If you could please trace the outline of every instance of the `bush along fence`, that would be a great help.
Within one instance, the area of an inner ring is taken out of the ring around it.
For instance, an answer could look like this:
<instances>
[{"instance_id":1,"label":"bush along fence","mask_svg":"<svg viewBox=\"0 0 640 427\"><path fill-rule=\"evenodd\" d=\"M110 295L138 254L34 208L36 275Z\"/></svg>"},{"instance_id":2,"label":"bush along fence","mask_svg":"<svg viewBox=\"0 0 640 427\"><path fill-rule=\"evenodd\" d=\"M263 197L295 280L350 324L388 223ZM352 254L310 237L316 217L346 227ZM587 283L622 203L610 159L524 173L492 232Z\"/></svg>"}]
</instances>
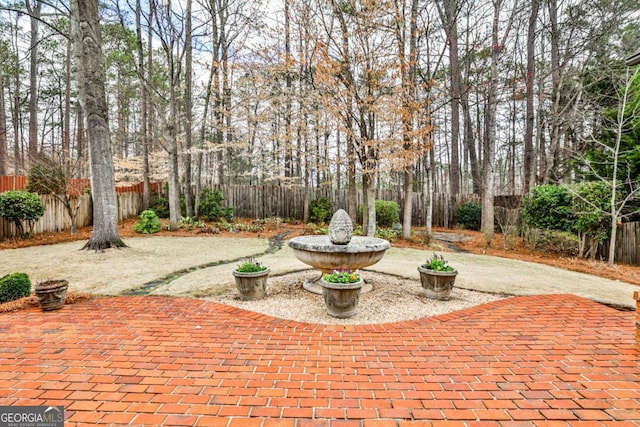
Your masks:
<instances>
[{"instance_id":1,"label":"bush along fence","mask_svg":"<svg viewBox=\"0 0 640 427\"><path fill-rule=\"evenodd\" d=\"M33 233L56 232L71 229L71 224L70 219L64 206L57 198L52 195L41 195L40 198L45 206L45 210L43 216L34 224ZM120 222L132 216L136 216L141 212L142 206L142 195L134 192L127 192L125 193L117 193L118 207L118 218ZM76 219L76 226L79 228L92 225L92 204L90 194L83 194L72 199L72 204L79 203L79 207ZM8 237L12 237L16 235L15 225L0 218L0 239Z\"/></svg>"}]
</instances>

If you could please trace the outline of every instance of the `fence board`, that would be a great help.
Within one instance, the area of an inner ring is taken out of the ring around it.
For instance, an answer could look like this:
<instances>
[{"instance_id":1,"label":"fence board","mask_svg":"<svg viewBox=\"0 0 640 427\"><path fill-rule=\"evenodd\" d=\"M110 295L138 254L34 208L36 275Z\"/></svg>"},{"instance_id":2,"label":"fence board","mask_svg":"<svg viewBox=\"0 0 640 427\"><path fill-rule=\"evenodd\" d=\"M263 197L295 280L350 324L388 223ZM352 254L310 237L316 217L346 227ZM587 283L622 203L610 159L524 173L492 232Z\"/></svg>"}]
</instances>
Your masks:
<instances>
[{"instance_id":1,"label":"fence board","mask_svg":"<svg viewBox=\"0 0 640 427\"><path fill-rule=\"evenodd\" d=\"M40 198L45 206L45 211L43 216L34 224L33 233L54 232L71 229L71 221L62 202L52 195L41 195ZM138 215L142 208L142 195L135 193L117 193L118 205L118 220L122 221L130 217ZM91 196L87 194L72 198L72 203L80 202L76 218L76 226L80 228L92 225L92 209ZM6 221L0 217L0 239L15 236L16 230L14 224Z\"/></svg>"}]
</instances>

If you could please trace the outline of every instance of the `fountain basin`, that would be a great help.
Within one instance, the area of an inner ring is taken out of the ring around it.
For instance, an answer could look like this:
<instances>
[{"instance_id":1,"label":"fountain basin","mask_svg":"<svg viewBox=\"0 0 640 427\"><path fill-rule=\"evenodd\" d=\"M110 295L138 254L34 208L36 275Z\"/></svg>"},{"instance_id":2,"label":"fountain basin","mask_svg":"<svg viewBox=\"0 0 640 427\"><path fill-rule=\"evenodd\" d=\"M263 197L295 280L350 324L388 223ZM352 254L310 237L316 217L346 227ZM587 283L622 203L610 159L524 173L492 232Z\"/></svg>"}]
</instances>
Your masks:
<instances>
[{"instance_id":1,"label":"fountain basin","mask_svg":"<svg viewBox=\"0 0 640 427\"><path fill-rule=\"evenodd\" d=\"M390 243L386 240L373 237L353 236L347 245L337 245L332 243L327 235L322 236L302 236L291 239L288 243L298 260L319 270L324 274L329 274L334 270L358 270L374 264L381 260L386 250L390 248ZM321 287L311 284L305 284L305 288L315 293L321 293ZM370 285L365 285L363 293L371 289Z\"/></svg>"}]
</instances>

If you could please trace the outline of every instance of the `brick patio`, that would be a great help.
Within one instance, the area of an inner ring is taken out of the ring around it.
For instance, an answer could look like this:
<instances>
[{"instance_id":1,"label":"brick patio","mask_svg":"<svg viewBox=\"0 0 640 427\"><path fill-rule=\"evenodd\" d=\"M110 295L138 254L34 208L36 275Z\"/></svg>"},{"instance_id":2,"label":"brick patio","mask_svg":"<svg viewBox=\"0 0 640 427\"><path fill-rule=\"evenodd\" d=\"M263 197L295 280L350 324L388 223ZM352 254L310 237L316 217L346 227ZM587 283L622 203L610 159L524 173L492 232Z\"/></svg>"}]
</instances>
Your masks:
<instances>
[{"instance_id":1,"label":"brick patio","mask_svg":"<svg viewBox=\"0 0 640 427\"><path fill-rule=\"evenodd\" d=\"M635 313L619 311L572 295L516 297L438 317L386 325L328 326L282 320L202 300L160 297L108 297L66 306L61 311L42 313L38 308L0 316L0 405L64 405L69 425L94 425L311 426L380 426L501 425L615 426L640 425L640 343L635 342Z\"/></svg>"}]
</instances>

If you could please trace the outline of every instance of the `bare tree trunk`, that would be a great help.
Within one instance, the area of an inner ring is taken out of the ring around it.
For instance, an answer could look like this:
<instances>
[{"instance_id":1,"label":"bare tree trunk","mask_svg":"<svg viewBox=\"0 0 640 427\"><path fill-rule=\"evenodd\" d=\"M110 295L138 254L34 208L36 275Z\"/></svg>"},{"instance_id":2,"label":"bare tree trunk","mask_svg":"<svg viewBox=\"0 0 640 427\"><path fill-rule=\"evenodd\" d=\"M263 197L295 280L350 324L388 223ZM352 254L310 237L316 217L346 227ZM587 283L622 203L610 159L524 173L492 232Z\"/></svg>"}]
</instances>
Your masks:
<instances>
[{"instance_id":1,"label":"bare tree trunk","mask_svg":"<svg viewBox=\"0 0 640 427\"><path fill-rule=\"evenodd\" d=\"M30 46L30 83L29 106L29 145L28 150L29 158L33 159L37 156L38 150L38 55L40 14L41 16L42 3L40 0L36 0L34 5L31 4L31 0L26 0L26 6L30 16L31 31Z\"/></svg>"},{"instance_id":2,"label":"bare tree trunk","mask_svg":"<svg viewBox=\"0 0 640 427\"><path fill-rule=\"evenodd\" d=\"M348 213L355 225L357 223L358 213L357 182L356 184L356 158L352 132L348 129L346 133L347 147L347 154L348 170L347 174L348 186Z\"/></svg>"},{"instance_id":3,"label":"bare tree trunk","mask_svg":"<svg viewBox=\"0 0 640 427\"><path fill-rule=\"evenodd\" d=\"M192 7L192 0L187 0L186 8L185 39L185 89L183 107L185 114L185 127L183 163L184 171L184 194L186 217L193 217L192 184L192 171L191 167L192 157L190 152L192 145L192 55Z\"/></svg>"},{"instance_id":4,"label":"bare tree trunk","mask_svg":"<svg viewBox=\"0 0 640 427\"><path fill-rule=\"evenodd\" d=\"M14 85L14 90L12 102L12 126L14 130L13 135L13 148L14 146L13 154L14 158L13 167L13 175L19 175L21 163L21 153L20 110L20 94L19 90L20 86L20 81L19 74L15 72ZM16 54L16 61L18 57ZM13 64L16 65L20 64Z\"/></svg>"},{"instance_id":5,"label":"bare tree trunk","mask_svg":"<svg viewBox=\"0 0 640 427\"><path fill-rule=\"evenodd\" d=\"M557 4L557 0L549 0L548 6L551 30L550 31L551 68L552 84L551 99L552 103L551 116L551 122L548 157L547 158L545 176L547 180L553 179L555 171L554 166L555 161L558 154L561 122L560 113L561 92L560 47L560 36L558 26L558 19L557 15L558 9Z\"/></svg>"},{"instance_id":6,"label":"bare tree trunk","mask_svg":"<svg viewBox=\"0 0 640 427\"><path fill-rule=\"evenodd\" d=\"M529 18L527 41L527 64L525 80L526 88L526 119L524 141L523 189L523 193L528 193L531 188L535 185L534 160L535 162L534 151L533 136L534 124L534 91L535 69L535 37L537 17L539 9L539 0L531 0L531 10Z\"/></svg>"},{"instance_id":7,"label":"bare tree trunk","mask_svg":"<svg viewBox=\"0 0 640 427\"><path fill-rule=\"evenodd\" d=\"M494 2L494 12L492 32L492 48L490 76L490 80L487 93L486 124L486 138L484 142L483 165L482 217L481 222L481 229L484 235L487 246L490 246L494 237L494 186L495 176L494 165L495 161L496 127L496 122L498 74L498 63L500 52L498 32L499 30L499 22L500 4L502 0L498 0Z\"/></svg>"},{"instance_id":8,"label":"bare tree trunk","mask_svg":"<svg viewBox=\"0 0 640 427\"><path fill-rule=\"evenodd\" d=\"M147 119L146 150L146 155L143 155L143 172L149 180L150 169L148 155L151 150L155 149L155 122L154 118L155 114L155 107L152 95L154 93L153 70L154 66L153 31L152 25L148 25L147 32L147 82L146 87L148 104ZM155 2L150 1L149 8L149 22L153 22L156 12ZM149 191L149 200L151 196L150 183L149 184L149 189L144 191Z\"/></svg>"},{"instance_id":9,"label":"bare tree trunk","mask_svg":"<svg viewBox=\"0 0 640 427\"><path fill-rule=\"evenodd\" d=\"M374 171L363 170L362 181L363 195L364 199L363 204L363 230L366 236L370 237L374 237L376 232L375 199L376 191L376 187L374 183Z\"/></svg>"},{"instance_id":10,"label":"bare tree trunk","mask_svg":"<svg viewBox=\"0 0 640 427\"><path fill-rule=\"evenodd\" d=\"M70 153L71 131L71 66L73 53L72 50L72 41L70 38L67 42L65 65L65 83L64 108L63 116L64 114L62 137L62 156L65 163L65 169L68 174L70 171Z\"/></svg>"},{"instance_id":11,"label":"bare tree trunk","mask_svg":"<svg viewBox=\"0 0 640 427\"><path fill-rule=\"evenodd\" d=\"M177 131L179 126L177 117L178 113L177 99L175 84L172 84L170 90L170 112L171 116L168 120L165 131L166 133L166 149L168 156L168 183L169 193L168 197L170 214L169 221L169 229L173 231L177 230L179 218L181 213L179 193L179 171ZM170 74L175 77L174 71ZM176 82L177 78L172 80Z\"/></svg>"},{"instance_id":12,"label":"bare tree trunk","mask_svg":"<svg viewBox=\"0 0 640 427\"><path fill-rule=\"evenodd\" d=\"M148 114L150 98L149 82L145 81L144 55L142 33L141 17L142 11L141 0L136 0L136 41L138 60L138 75L141 85L142 105L140 129L141 134L140 139L142 161L143 195L142 210L148 209L150 201L149 157L148 159L149 142L148 129L149 116Z\"/></svg>"},{"instance_id":13,"label":"bare tree trunk","mask_svg":"<svg viewBox=\"0 0 640 427\"><path fill-rule=\"evenodd\" d=\"M290 39L290 21L289 0L284 0L284 21L285 43L285 129L285 151L285 177L293 177L293 150L291 122L292 122L292 79L290 69L291 56Z\"/></svg>"},{"instance_id":14,"label":"bare tree trunk","mask_svg":"<svg viewBox=\"0 0 640 427\"><path fill-rule=\"evenodd\" d=\"M469 163L472 179L472 189L474 194L481 194L482 188L482 178L481 169L476 147L476 142L474 137L473 122L471 118L471 108L469 104L469 96L466 91L461 97L461 103L465 118L464 123L464 143L469 159Z\"/></svg>"},{"instance_id":15,"label":"bare tree trunk","mask_svg":"<svg viewBox=\"0 0 640 427\"><path fill-rule=\"evenodd\" d=\"M2 72L2 67L0 67L0 175L7 175L7 157L8 159L7 150L7 120L5 106L5 96L4 92L5 84L5 78Z\"/></svg>"},{"instance_id":16,"label":"bare tree trunk","mask_svg":"<svg viewBox=\"0 0 640 427\"><path fill-rule=\"evenodd\" d=\"M459 59L457 18L459 5L457 0L448 0L444 2L441 18L447 29L447 43L449 47L449 55L451 79L450 86L451 108L451 152L449 173L450 185L450 192L452 196L459 194L460 190L460 166L459 151L460 129L460 98L462 90L461 83L461 73Z\"/></svg>"},{"instance_id":17,"label":"bare tree trunk","mask_svg":"<svg viewBox=\"0 0 640 427\"><path fill-rule=\"evenodd\" d=\"M126 246L119 236L117 203L108 120L108 113L105 90L105 82L101 31L97 0L77 0L77 11L79 22L80 41L82 62L79 66L80 83L84 88L84 109L86 113L91 165L91 173L93 208L93 229L92 236L84 247L85 249L102 250L108 248Z\"/></svg>"}]
</instances>

